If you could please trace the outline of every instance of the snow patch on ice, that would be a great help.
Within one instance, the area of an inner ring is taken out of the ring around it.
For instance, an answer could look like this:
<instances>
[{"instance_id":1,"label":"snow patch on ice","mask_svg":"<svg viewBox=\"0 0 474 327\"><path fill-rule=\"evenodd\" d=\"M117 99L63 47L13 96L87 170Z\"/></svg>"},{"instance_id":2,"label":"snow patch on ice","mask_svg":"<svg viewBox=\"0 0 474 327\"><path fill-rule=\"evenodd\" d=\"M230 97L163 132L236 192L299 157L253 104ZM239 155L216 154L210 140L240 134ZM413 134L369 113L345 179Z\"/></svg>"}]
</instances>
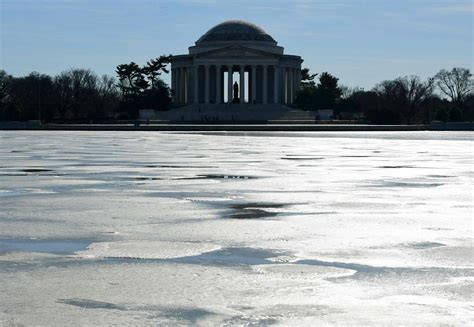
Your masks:
<instances>
[{"instance_id":1,"label":"snow patch on ice","mask_svg":"<svg viewBox=\"0 0 474 327\"><path fill-rule=\"evenodd\" d=\"M75 253L82 258L116 258L139 259L167 259L194 256L207 252L218 250L222 247L214 244L204 243L182 242L148 241L122 241L118 242L108 242L94 243L88 246L88 250Z\"/></svg>"},{"instance_id":2,"label":"snow patch on ice","mask_svg":"<svg viewBox=\"0 0 474 327\"><path fill-rule=\"evenodd\" d=\"M319 266L300 264L271 264L269 265L259 265L253 267L256 272L266 275L270 275L274 277L289 279L308 279L312 280L316 278L322 279L327 278L350 276L356 273L356 270L335 267Z\"/></svg>"}]
</instances>

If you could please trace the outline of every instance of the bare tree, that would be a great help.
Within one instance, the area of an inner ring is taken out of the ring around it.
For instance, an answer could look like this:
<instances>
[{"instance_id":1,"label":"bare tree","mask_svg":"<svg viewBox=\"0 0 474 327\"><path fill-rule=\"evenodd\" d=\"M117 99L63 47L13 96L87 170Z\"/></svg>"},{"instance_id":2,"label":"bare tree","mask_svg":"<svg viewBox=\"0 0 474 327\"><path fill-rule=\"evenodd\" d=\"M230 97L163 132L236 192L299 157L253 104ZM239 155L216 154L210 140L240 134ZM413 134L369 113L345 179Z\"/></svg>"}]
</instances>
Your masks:
<instances>
[{"instance_id":1,"label":"bare tree","mask_svg":"<svg viewBox=\"0 0 474 327\"><path fill-rule=\"evenodd\" d=\"M342 93L341 95L341 99L348 99L358 92L364 91L364 89L360 87L356 86L357 87L350 87L343 85L342 85L339 87Z\"/></svg>"},{"instance_id":2,"label":"bare tree","mask_svg":"<svg viewBox=\"0 0 474 327\"><path fill-rule=\"evenodd\" d=\"M113 116L115 110L118 106L119 102L119 90L117 86L117 81L114 77L104 74L98 81L98 93L102 106L101 110L103 115L109 117Z\"/></svg>"},{"instance_id":3,"label":"bare tree","mask_svg":"<svg viewBox=\"0 0 474 327\"><path fill-rule=\"evenodd\" d=\"M111 76L104 74L104 76L103 74L98 82L98 86L99 94L104 97L111 95L116 96L117 96L117 90L118 92L117 86L117 82L115 78Z\"/></svg>"},{"instance_id":4,"label":"bare tree","mask_svg":"<svg viewBox=\"0 0 474 327\"><path fill-rule=\"evenodd\" d=\"M1 115L3 111L6 104L9 100L11 86L13 79L14 78L10 75L4 70L0 70L0 113Z\"/></svg>"},{"instance_id":5,"label":"bare tree","mask_svg":"<svg viewBox=\"0 0 474 327\"><path fill-rule=\"evenodd\" d=\"M407 103L409 107L415 107L419 105L426 99L431 96L433 92L434 80L430 79L424 82L417 76L412 75L408 76L402 77L396 80L402 85L404 90Z\"/></svg>"},{"instance_id":6,"label":"bare tree","mask_svg":"<svg viewBox=\"0 0 474 327\"><path fill-rule=\"evenodd\" d=\"M99 114L101 109L100 92L101 82L99 78L95 73L88 69L72 69L63 72L55 78L55 82L59 112L62 117L68 115L76 118L91 117Z\"/></svg>"},{"instance_id":7,"label":"bare tree","mask_svg":"<svg viewBox=\"0 0 474 327\"><path fill-rule=\"evenodd\" d=\"M452 103L456 103L456 104L464 102L469 95L473 93L474 87L474 82L472 78L472 74L469 69L463 68L454 68L450 71L444 70L444 69L437 73L434 78L436 80L436 84L442 93L450 99Z\"/></svg>"},{"instance_id":8,"label":"bare tree","mask_svg":"<svg viewBox=\"0 0 474 327\"><path fill-rule=\"evenodd\" d=\"M5 70L0 70L0 101L7 97L8 93L8 89L10 86L11 81L13 78L12 76L8 74Z\"/></svg>"},{"instance_id":9,"label":"bare tree","mask_svg":"<svg viewBox=\"0 0 474 327\"><path fill-rule=\"evenodd\" d=\"M67 72L72 78L72 83L74 87L75 91L90 90L97 90L98 79L97 75L89 69L72 69Z\"/></svg>"},{"instance_id":10,"label":"bare tree","mask_svg":"<svg viewBox=\"0 0 474 327\"><path fill-rule=\"evenodd\" d=\"M389 81L385 81L377 85L374 90L383 100L384 105L389 110L403 114L408 124L412 123L414 117L420 113L422 103L432 95L434 84L434 79L429 79L426 81L422 81L418 76L410 75L411 76L400 77L394 80Z\"/></svg>"},{"instance_id":11,"label":"bare tree","mask_svg":"<svg viewBox=\"0 0 474 327\"><path fill-rule=\"evenodd\" d=\"M56 105L58 110L58 112L61 118L65 118L66 114L70 111L72 107L73 97L72 80L70 75L66 72L62 72L54 78L54 85Z\"/></svg>"}]
</instances>

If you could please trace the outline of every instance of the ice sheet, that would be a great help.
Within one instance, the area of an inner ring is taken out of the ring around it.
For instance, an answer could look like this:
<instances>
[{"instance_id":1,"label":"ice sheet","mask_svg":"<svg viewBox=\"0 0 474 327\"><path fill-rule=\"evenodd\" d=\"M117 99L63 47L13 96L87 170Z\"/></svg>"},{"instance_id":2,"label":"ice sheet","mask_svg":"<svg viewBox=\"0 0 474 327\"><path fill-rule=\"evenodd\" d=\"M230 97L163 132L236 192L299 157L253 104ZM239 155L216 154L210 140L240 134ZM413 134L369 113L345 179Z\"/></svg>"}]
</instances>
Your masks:
<instances>
[{"instance_id":1,"label":"ice sheet","mask_svg":"<svg viewBox=\"0 0 474 327\"><path fill-rule=\"evenodd\" d=\"M209 133L0 131L0 316L0 325L106 325L112 323L134 325L166 324L223 325L310 325L327 324L356 325L465 325L473 323L474 255L472 245L473 191L473 134L469 132L313 133Z\"/></svg>"}]
</instances>

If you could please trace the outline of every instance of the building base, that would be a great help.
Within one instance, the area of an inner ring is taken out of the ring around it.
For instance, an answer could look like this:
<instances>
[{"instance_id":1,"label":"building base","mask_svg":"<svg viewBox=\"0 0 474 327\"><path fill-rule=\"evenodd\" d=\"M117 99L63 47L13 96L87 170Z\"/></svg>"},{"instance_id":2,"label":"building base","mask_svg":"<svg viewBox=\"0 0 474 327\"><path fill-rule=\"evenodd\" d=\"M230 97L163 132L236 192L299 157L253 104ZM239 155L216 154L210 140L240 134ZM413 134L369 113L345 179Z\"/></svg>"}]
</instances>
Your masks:
<instances>
[{"instance_id":1,"label":"building base","mask_svg":"<svg viewBox=\"0 0 474 327\"><path fill-rule=\"evenodd\" d=\"M140 119L145 120L150 120L167 122L172 123L186 123L190 122L197 123L265 123L275 121L289 121L310 122L314 123L318 114L317 112L299 110L280 104L195 104L172 109L167 111L145 110L140 110Z\"/></svg>"}]
</instances>

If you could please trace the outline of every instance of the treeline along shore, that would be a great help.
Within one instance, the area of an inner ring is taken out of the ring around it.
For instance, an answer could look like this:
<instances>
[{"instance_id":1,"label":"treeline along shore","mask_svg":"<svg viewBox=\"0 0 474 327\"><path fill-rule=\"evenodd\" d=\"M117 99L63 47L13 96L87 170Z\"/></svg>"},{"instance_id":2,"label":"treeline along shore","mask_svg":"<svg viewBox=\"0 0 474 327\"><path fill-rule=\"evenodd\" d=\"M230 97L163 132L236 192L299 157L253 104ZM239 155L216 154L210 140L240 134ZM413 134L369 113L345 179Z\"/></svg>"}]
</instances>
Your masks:
<instances>
[{"instance_id":1,"label":"treeline along shore","mask_svg":"<svg viewBox=\"0 0 474 327\"><path fill-rule=\"evenodd\" d=\"M17 78L0 69L0 121L6 122L35 120L47 124L101 124L138 119L140 109L170 110L175 107L172 101L172 89L161 79L161 75L169 73L168 67L170 56L163 55L140 66L134 62L118 65L116 69L116 76L104 75L100 76L88 69L69 69L55 76L34 72ZM306 67L302 72L302 89L297 93L294 105L294 109L311 110L333 109L333 119L372 124L403 125L422 124L429 124L433 121L448 122L472 122L474 115L474 84L470 70L466 68L443 69L434 76L425 80L413 75L383 81L368 91L358 87L350 88L339 84L339 79L329 73L313 74Z\"/></svg>"}]
</instances>

